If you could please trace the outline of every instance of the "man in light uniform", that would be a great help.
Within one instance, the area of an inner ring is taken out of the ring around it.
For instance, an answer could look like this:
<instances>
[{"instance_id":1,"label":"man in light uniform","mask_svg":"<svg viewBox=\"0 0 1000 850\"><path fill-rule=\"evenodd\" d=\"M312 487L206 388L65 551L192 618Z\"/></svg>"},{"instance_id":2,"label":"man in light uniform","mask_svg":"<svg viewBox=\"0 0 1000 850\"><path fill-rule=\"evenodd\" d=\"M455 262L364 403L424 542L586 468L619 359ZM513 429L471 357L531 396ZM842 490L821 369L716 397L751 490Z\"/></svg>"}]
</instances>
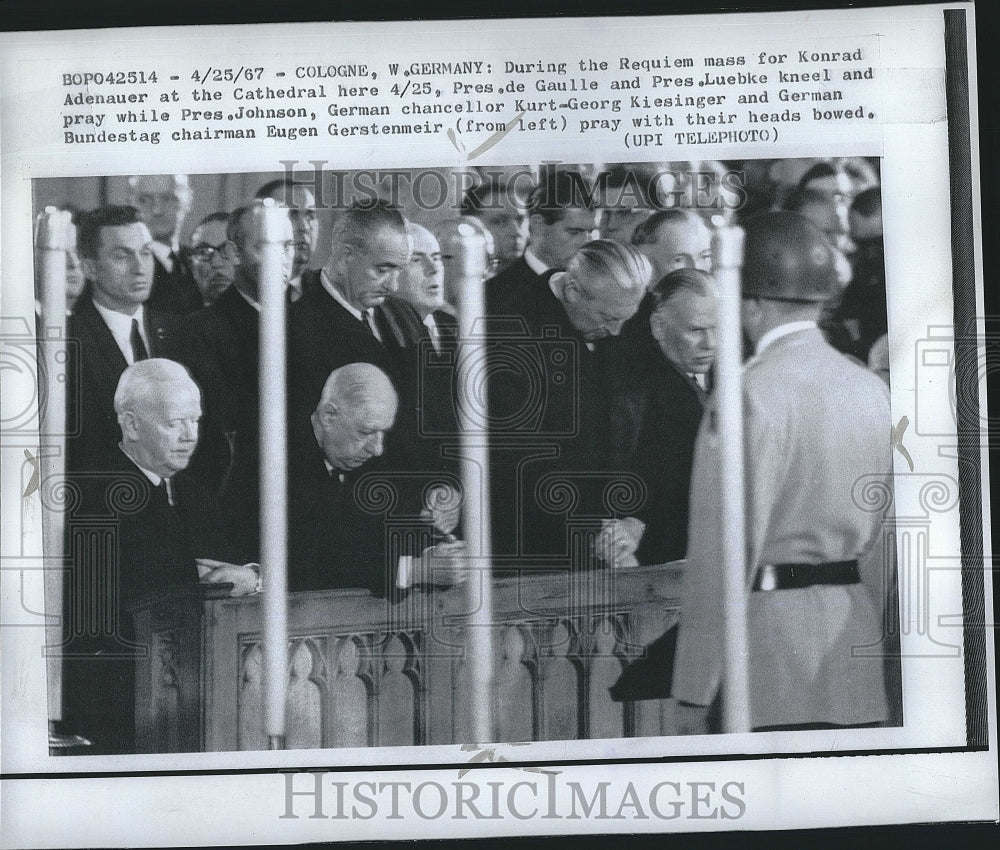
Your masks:
<instances>
[{"instance_id":1,"label":"man in light uniform","mask_svg":"<svg viewBox=\"0 0 1000 850\"><path fill-rule=\"evenodd\" d=\"M797 213L779 212L755 217L747 225L743 280L742 326L756 350L743 372L750 709L751 727L758 730L880 725L887 717L887 701L879 645L886 584L880 539L883 516L855 497L856 489L874 476L888 484L890 472L890 409L886 385L827 345L816 325L823 303L837 287L833 250L820 230ZM678 699L678 725L681 732L704 731L704 718L719 689L727 660L724 655L723 559L721 545L719 438L714 409L703 420L695 450L688 553L672 696Z\"/></svg>"}]
</instances>

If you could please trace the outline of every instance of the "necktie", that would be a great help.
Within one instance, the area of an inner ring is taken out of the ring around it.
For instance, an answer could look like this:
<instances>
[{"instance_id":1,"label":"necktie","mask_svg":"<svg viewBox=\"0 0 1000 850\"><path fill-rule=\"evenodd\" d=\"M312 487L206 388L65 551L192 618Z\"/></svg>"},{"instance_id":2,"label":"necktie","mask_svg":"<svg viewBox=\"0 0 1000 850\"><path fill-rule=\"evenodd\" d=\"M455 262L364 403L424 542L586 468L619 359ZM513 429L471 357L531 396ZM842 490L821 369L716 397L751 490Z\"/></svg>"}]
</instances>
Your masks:
<instances>
[{"instance_id":1,"label":"necktie","mask_svg":"<svg viewBox=\"0 0 1000 850\"><path fill-rule=\"evenodd\" d=\"M161 479L160 488L163 492L166 498L168 504L172 507L174 506L174 502L172 492L172 488L169 479Z\"/></svg>"},{"instance_id":2,"label":"necktie","mask_svg":"<svg viewBox=\"0 0 1000 850\"><path fill-rule=\"evenodd\" d=\"M441 347L440 334L436 322L431 321L427 325L431 341L434 349L436 353L440 353Z\"/></svg>"},{"instance_id":3,"label":"necktie","mask_svg":"<svg viewBox=\"0 0 1000 850\"><path fill-rule=\"evenodd\" d=\"M706 393L694 374L688 375L688 379L692 387L695 391L699 402L704 406L706 399Z\"/></svg>"},{"instance_id":4,"label":"necktie","mask_svg":"<svg viewBox=\"0 0 1000 850\"><path fill-rule=\"evenodd\" d=\"M367 330L376 341L380 341L379 336L374 323L373 311L367 310L363 312L364 324Z\"/></svg>"},{"instance_id":5,"label":"necktie","mask_svg":"<svg viewBox=\"0 0 1000 850\"><path fill-rule=\"evenodd\" d=\"M131 329L130 340L133 356L133 362L138 362L148 358L148 353L139 330L138 320L133 317Z\"/></svg>"}]
</instances>

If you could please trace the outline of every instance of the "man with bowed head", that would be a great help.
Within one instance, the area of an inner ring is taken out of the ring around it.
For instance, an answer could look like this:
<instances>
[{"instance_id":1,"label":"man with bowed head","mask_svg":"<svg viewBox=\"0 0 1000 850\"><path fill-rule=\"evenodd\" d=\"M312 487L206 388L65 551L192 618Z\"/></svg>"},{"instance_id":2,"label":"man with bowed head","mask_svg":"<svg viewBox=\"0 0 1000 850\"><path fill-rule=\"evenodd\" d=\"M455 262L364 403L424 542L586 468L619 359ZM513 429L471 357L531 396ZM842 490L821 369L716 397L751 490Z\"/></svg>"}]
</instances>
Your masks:
<instances>
[{"instance_id":1,"label":"man with bowed head","mask_svg":"<svg viewBox=\"0 0 1000 850\"><path fill-rule=\"evenodd\" d=\"M112 548L84 545L74 546L66 596L67 606L66 722L93 742L93 753L134 751L134 630L129 609L143 599L197 585L198 581L230 583L232 596L254 593L258 586L257 566L230 563L232 548L221 532L217 506L207 493L186 470L197 445L201 415L200 392L185 368L172 360L154 358L135 363L124 370L115 393L114 405L122 431L120 446L99 474L77 476L82 502L77 515L95 519L113 529L116 545Z\"/></svg>"},{"instance_id":2,"label":"man with bowed head","mask_svg":"<svg viewBox=\"0 0 1000 850\"><path fill-rule=\"evenodd\" d=\"M651 290L652 313L647 321L658 352L650 359L638 382L624 385L613 415L622 423L612 451L622 454L622 467L641 477L647 485L647 502L635 516L607 524L600 545L601 558L611 564L660 564L684 558L687 548L689 490L695 443L707 398L704 380L716 361L718 296L713 279L704 271L683 267L663 277Z\"/></svg>"},{"instance_id":3,"label":"man with bowed head","mask_svg":"<svg viewBox=\"0 0 1000 850\"><path fill-rule=\"evenodd\" d=\"M638 307L652 276L652 264L635 248L608 240L593 240L570 256L564 272L549 273L538 287L526 287L512 304L514 314L524 318L519 333L499 333L488 341L492 492L494 538L497 554L516 556L539 554L568 557L567 525L545 506L541 486L555 475L564 477L579 489L578 510L595 517L605 512L602 496L617 470L612 467L609 449L614 443L612 390L620 380L615 361L609 357L609 345ZM519 366L530 356L531 368Z\"/></svg>"},{"instance_id":4,"label":"man with bowed head","mask_svg":"<svg viewBox=\"0 0 1000 850\"><path fill-rule=\"evenodd\" d=\"M290 589L295 590L366 588L376 596L397 598L402 591L418 583L445 578L457 582L456 562L464 550L464 544L453 542L392 555L409 547L404 540L393 546L386 540L386 526L368 486L389 487L399 496L405 493L406 486L394 487L394 472L381 462L387 435L394 426L398 409L398 396L389 377L375 365L359 361L334 370L325 383L317 406L311 416L312 440L294 446L290 474ZM429 518L438 522L437 509Z\"/></svg>"}]
</instances>

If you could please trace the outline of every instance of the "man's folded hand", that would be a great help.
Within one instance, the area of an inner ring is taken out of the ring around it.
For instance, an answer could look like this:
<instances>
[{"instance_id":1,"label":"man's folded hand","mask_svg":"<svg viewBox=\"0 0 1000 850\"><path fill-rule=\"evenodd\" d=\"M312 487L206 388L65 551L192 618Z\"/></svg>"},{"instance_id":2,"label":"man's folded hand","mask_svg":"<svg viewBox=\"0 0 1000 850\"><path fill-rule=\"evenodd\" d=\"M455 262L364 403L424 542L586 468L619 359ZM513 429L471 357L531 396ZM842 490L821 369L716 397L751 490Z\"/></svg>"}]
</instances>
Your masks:
<instances>
[{"instance_id":1,"label":"man's folded hand","mask_svg":"<svg viewBox=\"0 0 1000 850\"><path fill-rule=\"evenodd\" d=\"M412 583L449 587L461 585L468 580L467 546L463 540L451 543L442 543L426 548L415 562L419 564L419 572Z\"/></svg>"},{"instance_id":2,"label":"man's folded hand","mask_svg":"<svg viewBox=\"0 0 1000 850\"><path fill-rule=\"evenodd\" d=\"M230 595L235 597L255 594L259 589L259 565L255 564L237 565L209 559L197 559L196 564L199 574L199 578L202 583L229 583L233 585Z\"/></svg>"},{"instance_id":3,"label":"man's folded hand","mask_svg":"<svg viewBox=\"0 0 1000 850\"><path fill-rule=\"evenodd\" d=\"M621 568L638 566L638 562L635 554L645 530L645 524L637 518L629 517L618 520L602 520L602 529L594 545L594 555L607 566Z\"/></svg>"}]
</instances>

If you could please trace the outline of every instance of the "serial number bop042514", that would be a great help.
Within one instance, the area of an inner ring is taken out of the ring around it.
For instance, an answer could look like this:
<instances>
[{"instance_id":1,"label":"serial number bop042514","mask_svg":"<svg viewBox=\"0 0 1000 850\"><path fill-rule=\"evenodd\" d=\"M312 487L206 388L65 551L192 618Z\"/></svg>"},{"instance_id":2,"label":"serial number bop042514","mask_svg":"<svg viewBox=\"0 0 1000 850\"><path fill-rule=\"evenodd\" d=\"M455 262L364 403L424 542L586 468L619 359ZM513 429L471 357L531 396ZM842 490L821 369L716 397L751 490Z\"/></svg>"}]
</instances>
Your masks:
<instances>
[{"instance_id":1,"label":"serial number bop042514","mask_svg":"<svg viewBox=\"0 0 1000 850\"><path fill-rule=\"evenodd\" d=\"M62 74L64 86L103 85L130 85L155 84L158 79L156 71L139 71L84 72L78 73L66 73Z\"/></svg>"},{"instance_id":2,"label":"serial number bop042514","mask_svg":"<svg viewBox=\"0 0 1000 850\"><path fill-rule=\"evenodd\" d=\"M198 69L192 72L191 79L200 84L211 82L221 82L254 81L261 80L264 72L264 67L242 67L236 68L217 68L209 67L203 71Z\"/></svg>"}]
</instances>

